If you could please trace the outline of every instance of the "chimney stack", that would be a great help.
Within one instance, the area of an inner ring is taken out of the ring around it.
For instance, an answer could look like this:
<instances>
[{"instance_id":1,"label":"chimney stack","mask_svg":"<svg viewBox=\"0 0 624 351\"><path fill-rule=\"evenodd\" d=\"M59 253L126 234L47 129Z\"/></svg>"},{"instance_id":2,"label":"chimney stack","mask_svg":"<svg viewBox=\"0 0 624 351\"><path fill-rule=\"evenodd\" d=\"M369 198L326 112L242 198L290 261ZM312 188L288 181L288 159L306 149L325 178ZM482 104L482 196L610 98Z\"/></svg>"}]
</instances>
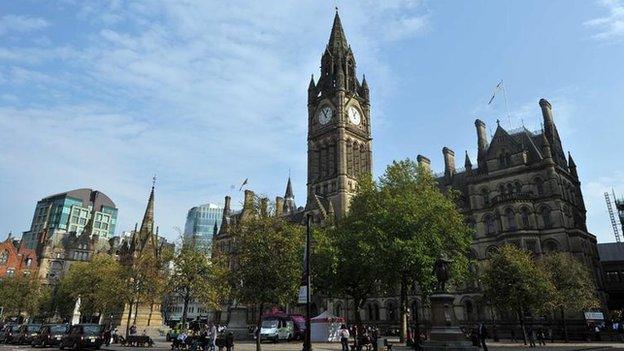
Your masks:
<instances>
[{"instance_id":1,"label":"chimney stack","mask_svg":"<svg viewBox=\"0 0 624 351\"><path fill-rule=\"evenodd\" d=\"M284 202L284 198L279 196L277 196L275 200L275 207L276 205L275 211L275 215L278 217L282 215L283 213Z\"/></svg>"},{"instance_id":2,"label":"chimney stack","mask_svg":"<svg viewBox=\"0 0 624 351\"><path fill-rule=\"evenodd\" d=\"M268 215L268 198L264 197L260 200L260 211L261 217L267 217Z\"/></svg>"},{"instance_id":3,"label":"chimney stack","mask_svg":"<svg viewBox=\"0 0 624 351\"><path fill-rule=\"evenodd\" d=\"M418 155L417 158L418 165L427 171L430 171L430 160L426 157L422 155Z\"/></svg>"},{"instance_id":4,"label":"chimney stack","mask_svg":"<svg viewBox=\"0 0 624 351\"><path fill-rule=\"evenodd\" d=\"M478 148L479 156L487 147L488 143L486 131L486 125L482 120L478 119L475 121L476 131L477 129L478 143Z\"/></svg>"},{"instance_id":5,"label":"chimney stack","mask_svg":"<svg viewBox=\"0 0 624 351\"><path fill-rule=\"evenodd\" d=\"M445 176L450 177L452 177L455 173L455 156L454 151L446 147L444 147L442 151L443 151L444 160L445 166Z\"/></svg>"},{"instance_id":6,"label":"chimney stack","mask_svg":"<svg viewBox=\"0 0 624 351\"><path fill-rule=\"evenodd\" d=\"M229 196L225 196L225 203L223 212L223 216L229 216L231 212L231 197Z\"/></svg>"},{"instance_id":7,"label":"chimney stack","mask_svg":"<svg viewBox=\"0 0 624 351\"><path fill-rule=\"evenodd\" d=\"M254 192L250 190L245 190L244 195L243 209L246 210L253 210Z\"/></svg>"},{"instance_id":8,"label":"chimney stack","mask_svg":"<svg viewBox=\"0 0 624 351\"><path fill-rule=\"evenodd\" d=\"M542 98L538 101L542 111L544 128L548 140L552 143L554 139L554 121L552 111L552 106L547 100Z\"/></svg>"}]
</instances>

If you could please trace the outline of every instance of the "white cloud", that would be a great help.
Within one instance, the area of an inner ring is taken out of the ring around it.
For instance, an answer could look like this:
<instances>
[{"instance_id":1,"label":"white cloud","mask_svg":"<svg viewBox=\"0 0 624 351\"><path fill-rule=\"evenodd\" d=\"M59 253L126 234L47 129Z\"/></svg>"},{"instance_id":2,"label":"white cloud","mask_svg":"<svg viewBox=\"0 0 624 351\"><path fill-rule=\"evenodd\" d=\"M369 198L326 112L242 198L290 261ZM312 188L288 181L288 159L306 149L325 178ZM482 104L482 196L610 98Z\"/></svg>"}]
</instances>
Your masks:
<instances>
[{"instance_id":1,"label":"white cloud","mask_svg":"<svg viewBox=\"0 0 624 351\"><path fill-rule=\"evenodd\" d=\"M16 47L0 44L0 77L7 85L7 92L0 86L0 128L3 132L0 144L0 190L10 200L0 204L0 222L16 231L27 229L35 201L49 194L80 187L94 187L110 195L120 209L119 230L129 229L141 218L152 174L158 173L157 217L162 233L173 237L172 227L183 225L187 209L200 203L221 201L232 185L250 177L250 188L272 196L283 192L288 169L292 169L299 204L304 205L306 154L306 91L310 73L318 73L319 60L329 35L333 11L317 1L292 2L236 2L177 1L144 3L85 4L81 9L71 9L82 27L79 38L61 42L51 34L49 40ZM341 5L343 25L358 62L359 74L366 73L370 82L389 88L393 79L387 67L377 56L387 39L402 40L422 32L426 24L416 19L427 14L418 1L390 1L364 8L355 2ZM382 105L381 91L376 97L376 106ZM240 194L233 192L235 204ZM14 201L20 205L5 207Z\"/></svg>"},{"instance_id":2,"label":"white cloud","mask_svg":"<svg viewBox=\"0 0 624 351\"><path fill-rule=\"evenodd\" d=\"M585 22L584 25L589 28L596 30L596 33L592 35L592 38L600 41L611 42L621 42L624 38L624 3L620 0L600 0L599 4L608 10L608 15L592 19Z\"/></svg>"},{"instance_id":3,"label":"white cloud","mask_svg":"<svg viewBox=\"0 0 624 351\"><path fill-rule=\"evenodd\" d=\"M46 20L42 18L36 17L13 15L7 15L0 17L0 35L2 35L11 32L20 33L34 31L42 29L48 26L49 24Z\"/></svg>"}]
</instances>

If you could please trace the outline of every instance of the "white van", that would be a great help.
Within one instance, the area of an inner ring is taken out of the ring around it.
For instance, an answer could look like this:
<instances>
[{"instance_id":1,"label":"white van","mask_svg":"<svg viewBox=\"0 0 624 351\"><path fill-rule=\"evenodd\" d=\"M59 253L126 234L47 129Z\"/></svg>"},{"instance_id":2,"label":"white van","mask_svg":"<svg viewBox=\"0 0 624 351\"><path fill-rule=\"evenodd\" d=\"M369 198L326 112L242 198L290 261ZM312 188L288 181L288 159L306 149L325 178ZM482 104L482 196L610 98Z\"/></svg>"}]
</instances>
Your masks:
<instances>
[{"instance_id":1,"label":"white van","mask_svg":"<svg viewBox=\"0 0 624 351\"><path fill-rule=\"evenodd\" d=\"M281 317L272 316L268 317L263 317L261 326L260 335L261 340L272 340L273 342L277 342L281 340L292 340L294 335L294 323L290 317Z\"/></svg>"}]
</instances>

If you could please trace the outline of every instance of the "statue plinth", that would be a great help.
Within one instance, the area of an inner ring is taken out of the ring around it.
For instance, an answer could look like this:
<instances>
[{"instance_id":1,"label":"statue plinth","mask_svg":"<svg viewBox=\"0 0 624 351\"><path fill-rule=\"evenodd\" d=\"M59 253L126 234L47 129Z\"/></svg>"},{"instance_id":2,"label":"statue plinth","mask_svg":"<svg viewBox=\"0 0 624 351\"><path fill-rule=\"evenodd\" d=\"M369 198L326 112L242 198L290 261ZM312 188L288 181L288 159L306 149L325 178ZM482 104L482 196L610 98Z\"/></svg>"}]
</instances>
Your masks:
<instances>
[{"instance_id":1,"label":"statue plinth","mask_svg":"<svg viewBox=\"0 0 624 351\"><path fill-rule=\"evenodd\" d=\"M227 329L233 333L235 340L248 340L250 337L249 331L247 323L247 308L243 306L228 306L228 318Z\"/></svg>"},{"instance_id":2,"label":"statue plinth","mask_svg":"<svg viewBox=\"0 0 624 351\"><path fill-rule=\"evenodd\" d=\"M479 349L471 344L473 343L468 340L457 324L453 303L454 299L454 295L442 292L433 294L430 298L431 304L431 316L432 328L430 334L430 339L423 343L422 348L425 351L476 351Z\"/></svg>"}]
</instances>

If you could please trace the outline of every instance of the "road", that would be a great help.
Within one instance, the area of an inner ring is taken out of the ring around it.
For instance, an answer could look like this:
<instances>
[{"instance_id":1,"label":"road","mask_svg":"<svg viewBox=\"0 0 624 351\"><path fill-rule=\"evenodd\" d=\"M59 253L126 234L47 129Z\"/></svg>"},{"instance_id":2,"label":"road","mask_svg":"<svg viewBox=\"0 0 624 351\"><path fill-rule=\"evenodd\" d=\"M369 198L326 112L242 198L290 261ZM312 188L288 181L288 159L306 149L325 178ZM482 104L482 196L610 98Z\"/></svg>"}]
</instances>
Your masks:
<instances>
[{"instance_id":1,"label":"road","mask_svg":"<svg viewBox=\"0 0 624 351\"><path fill-rule=\"evenodd\" d=\"M612 343L572 343L566 344L562 343L548 344L544 347L533 348L529 348L521 344L497 343L489 343L488 351L540 351L544 350L553 351L601 351L606 350L613 351L620 350L624 351L624 344ZM115 351L170 351L170 344L163 342L157 342L153 348L123 347L116 345L112 345L109 347L103 347L102 350ZM279 343L275 344L267 343L262 343L262 350L269 351L301 351L302 347L301 342L293 342L289 343ZM35 349L29 346L6 345L2 344L0 347L0 351L57 351L58 348ZM339 351L341 348L339 343L313 343L313 351ZM240 342L235 345L235 351L255 351L255 344L252 342Z\"/></svg>"}]
</instances>

